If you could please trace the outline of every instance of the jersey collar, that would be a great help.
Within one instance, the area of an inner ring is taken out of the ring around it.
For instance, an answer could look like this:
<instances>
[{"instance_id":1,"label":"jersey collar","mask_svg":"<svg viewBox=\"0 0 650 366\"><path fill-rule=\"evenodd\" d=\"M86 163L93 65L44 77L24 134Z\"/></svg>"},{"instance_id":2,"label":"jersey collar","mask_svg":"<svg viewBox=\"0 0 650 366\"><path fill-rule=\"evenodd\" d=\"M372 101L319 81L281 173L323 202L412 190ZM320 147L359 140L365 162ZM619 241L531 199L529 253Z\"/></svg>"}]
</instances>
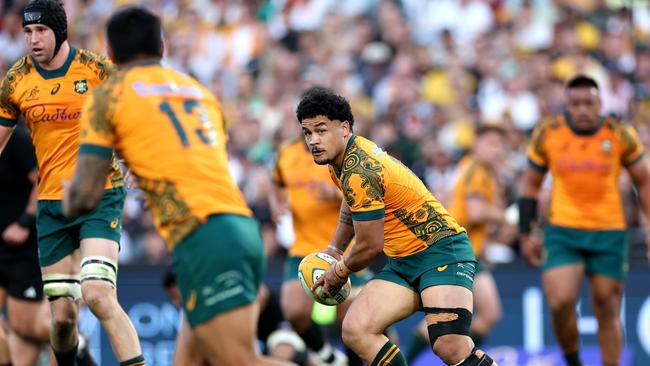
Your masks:
<instances>
[{"instance_id":1,"label":"jersey collar","mask_svg":"<svg viewBox=\"0 0 650 366\"><path fill-rule=\"evenodd\" d=\"M65 76L70 67L72 62L76 56L77 48L70 46L69 50L69 54L64 64L60 67L56 69L52 70L46 70L42 68L36 60L32 57L32 62L36 69L43 79L51 79L60 77Z\"/></svg>"},{"instance_id":2,"label":"jersey collar","mask_svg":"<svg viewBox=\"0 0 650 366\"><path fill-rule=\"evenodd\" d=\"M346 156L348 151L354 142L356 136L355 134L351 134L351 136L348 141L346 145L346 149L345 149L343 161L345 162L345 156ZM335 171L337 178L340 178L341 172L341 170L335 169Z\"/></svg>"},{"instance_id":3,"label":"jersey collar","mask_svg":"<svg viewBox=\"0 0 650 366\"><path fill-rule=\"evenodd\" d=\"M152 60L148 60L139 62L135 62L125 67L125 70L129 70L133 68L138 67L155 66L153 65L161 66L162 64L160 59L150 59Z\"/></svg>"},{"instance_id":4,"label":"jersey collar","mask_svg":"<svg viewBox=\"0 0 650 366\"><path fill-rule=\"evenodd\" d=\"M568 112L564 112L564 117L569 127L576 135L585 136L591 136L595 134L600 128L603 125L605 118L602 116L599 117L599 122L597 126L590 130L578 130L574 127L572 119L569 113Z\"/></svg>"}]
</instances>

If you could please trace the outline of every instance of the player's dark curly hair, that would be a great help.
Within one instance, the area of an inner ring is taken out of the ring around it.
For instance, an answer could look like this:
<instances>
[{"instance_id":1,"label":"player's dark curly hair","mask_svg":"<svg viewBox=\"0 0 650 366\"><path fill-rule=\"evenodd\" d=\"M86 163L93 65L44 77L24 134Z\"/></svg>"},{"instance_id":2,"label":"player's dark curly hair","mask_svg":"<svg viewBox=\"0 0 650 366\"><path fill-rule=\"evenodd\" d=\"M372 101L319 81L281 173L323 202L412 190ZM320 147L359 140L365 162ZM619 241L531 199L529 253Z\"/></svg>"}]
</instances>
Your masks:
<instances>
[{"instance_id":1,"label":"player's dark curly hair","mask_svg":"<svg viewBox=\"0 0 650 366\"><path fill-rule=\"evenodd\" d=\"M580 74L574 77L567 82L566 87L567 89L582 88L586 87L587 88L594 88L599 89L597 82L592 78L588 76Z\"/></svg>"},{"instance_id":2,"label":"player's dark curly hair","mask_svg":"<svg viewBox=\"0 0 650 366\"><path fill-rule=\"evenodd\" d=\"M128 62L140 56L149 56L157 58L162 58L162 31L160 18L146 8L138 6L132 6L120 10L113 14L106 24L108 42L113 51L114 61L119 64Z\"/></svg>"},{"instance_id":3,"label":"player's dark curly hair","mask_svg":"<svg viewBox=\"0 0 650 366\"><path fill-rule=\"evenodd\" d=\"M301 122L305 119L320 116L325 116L331 120L348 121L352 129L354 120L349 102L343 97L326 88L320 87L312 87L303 94L296 111L296 115L299 122Z\"/></svg>"}]
</instances>

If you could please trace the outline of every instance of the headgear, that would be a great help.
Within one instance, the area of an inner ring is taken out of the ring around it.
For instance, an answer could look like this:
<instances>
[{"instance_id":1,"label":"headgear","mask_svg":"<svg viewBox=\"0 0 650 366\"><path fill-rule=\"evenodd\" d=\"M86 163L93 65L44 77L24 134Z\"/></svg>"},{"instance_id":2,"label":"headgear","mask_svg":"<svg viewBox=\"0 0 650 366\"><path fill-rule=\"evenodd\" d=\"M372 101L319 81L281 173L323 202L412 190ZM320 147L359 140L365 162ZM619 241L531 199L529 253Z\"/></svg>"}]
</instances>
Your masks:
<instances>
[{"instance_id":1,"label":"headgear","mask_svg":"<svg viewBox=\"0 0 650 366\"><path fill-rule=\"evenodd\" d=\"M62 44L67 38L67 18L62 4L57 0L33 0L24 8L23 15L23 27L32 24L42 24L47 26L52 29L55 35L55 47L53 56L57 54Z\"/></svg>"}]
</instances>

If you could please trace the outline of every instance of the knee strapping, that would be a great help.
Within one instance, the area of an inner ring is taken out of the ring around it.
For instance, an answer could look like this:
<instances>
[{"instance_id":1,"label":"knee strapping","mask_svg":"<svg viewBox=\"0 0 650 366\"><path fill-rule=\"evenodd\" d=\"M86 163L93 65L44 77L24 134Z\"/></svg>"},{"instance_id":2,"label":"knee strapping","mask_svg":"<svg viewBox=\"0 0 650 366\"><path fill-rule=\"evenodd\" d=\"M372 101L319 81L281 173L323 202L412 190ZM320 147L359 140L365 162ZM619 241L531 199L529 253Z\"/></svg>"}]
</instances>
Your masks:
<instances>
[{"instance_id":1,"label":"knee strapping","mask_svg":"<svg viewBox=\"0 0 650 366\"><path fill-rule=\"evenodd\" d=\"M453 366L490 366L494 364L494 362L485 352L481 351L476 347L474 347L469 356L465 360L458 364ZM482 354L480 357L476 355L479 350Z\"/></svg>"},{"instance_id":2,"label":"knee strapping","mask_svg":"<svg viewBox=\"0 0 650 366\"><path fill-rule=\"evenodd\" d=\"M46 274L42 276L43 284L43 292L49 301L53 301L59 298L64 297L69 298L74 301L81 299L80 279L79 275L55 274Z\"/></svg>"},{"instance_id":3,"label":"knee strapping","mask_svg":"<svg viewBox=\"0 0 650 366\"><path fill-rule=\"evenodd\" d=\"M98 280L108 282L112 288L116 288L117 267L117 263L110 258L102 256L90 256L84 258L81 262L80 278L82 283L89 280Z\"/></svg>"},{"instance_id":4,"label":"knee strapping","mask_svg":"<svg viewBox=\"0 0 650 366\"><path fill-rule=\"evenodd\" d=\"M472 318L472 313L466 309L462 308L430 308L426 307L422 309L426 314L428 326L429 339L432 346L434 345L438 337L449 334L469 335L469 331Z\"/></svg>"}]
</instances>

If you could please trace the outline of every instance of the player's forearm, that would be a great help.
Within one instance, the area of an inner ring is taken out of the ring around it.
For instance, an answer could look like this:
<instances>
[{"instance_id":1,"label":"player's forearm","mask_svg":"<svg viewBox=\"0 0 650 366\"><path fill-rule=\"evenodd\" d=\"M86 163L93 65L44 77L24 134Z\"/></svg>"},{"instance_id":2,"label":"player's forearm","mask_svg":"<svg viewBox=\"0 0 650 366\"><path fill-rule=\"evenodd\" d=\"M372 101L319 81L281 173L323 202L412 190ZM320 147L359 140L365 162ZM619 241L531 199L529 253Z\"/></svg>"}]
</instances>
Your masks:
<instances>
[{"instance_id":1,"label":"player's forearm","mask_svg":"<svg viewBox=\"0 0 650 366\"><path fill-rule=\"evenodd\" d=\"M331 245L343 252L345 252L350 243L355 235L354 230L351 226L339 223L336 230L334 235L330 244Z\"/></svg>"},{"instance_id":2,"label":"player's forearm","mask_svg":"<svg viewBox=\"0 0 650 366\"><path fill-rule=\"evenodd\" d=\"M342 261L349 270L353 272L359 271L369 266L374 260L383 250L383 240L379 241L362 240L358 238L350 251L350 253L344 257Z\"/></svg>"},{"instance_id":3,"label":"player's forearm","mask_svg":"<svg viewBox=\"0 0 650 366\"><path fill-rule=\"evenodd\" d=\"M27 204L24 212L30 215L35 216L36 212L38 192L38 186L37 182L38 178L38 173L36 169L29 173L29 178L33 185L29 200Z\"/></svg>"},{"instance_id":4,"label":"player's forearm","mask_svg":"<svg viewBox=\"0 0 650 366\"><path fill-rule=\"evenodd\" d=\"M27 229L31 228L35 221L36 210L38 193L37 176L38 174L36 168L33 171L29 173L28 178L33 184L32 190L28 201L22 214L18 218L16 222L22 227Z\"/></svg>"},{"instance_id":5,"label":"player's forearm","mask_svg":"<svg viewBox=\"0 0 650 366\"><path fill-rule=\"evenodd\" d=\"M331 245L343 252L346 250L351 241L355 235L351 213L351 212L347 204L343 200L341 207L339 217L339 222L336 229L333 237L330 244Z\"/></svg>"},{"instance_id":6,"label":"player's forearm","mask_svg":"<svg viewBox=\"0 0 650 366\"><path fill-rule=\"evenodd\" d=\"M110 166L110 159L105 159L97 156L84 154L79 157L73 181L67 189L64 198L63 207L65 216L72 217L76 217L94 210L98 205L104 193L104 185Z\"/></svg>"},{"instance_id":7,"label":"player's forearm","mask_svg":"<svg viewBox=\"0 0 650 366\"><path fill-rule=\"evenodd\" d=\"M381 219L366 221L354 221L354 226L356 234L356 239L355 243L348 254L344 257L342 261L348 269L354 272L362 270L372 263L378 254L382 252L384 244L384 221L382 217Z\"/></svg>"},{"instance_id":8,"label":"player's forearm","mask_svg":"<svg viewBox=\"0 0 650 366\"><path fill-rule=\"evenodd\" d=\"M524 171L524 173L521 181L519 197L522 198L527 198L538 199L541 189L545 174L545 173L529 168Z\"/></svg>"},{"instance_id":9,"label":"player's forearm","mask_svg":"<svg viewBox=\"0 0 650 366\"><path fill-rule=\"evenodd\" d=\"M1 155L9 140L14 129L13 127L0 126L0 155Z\"/></svg>"},{"instance_id":10,"label":"player's forearm","mask_svg":"<svg viewBox=\"0 0 650 366\"><path fill-rule=\"evenodd\" d=\"M541 186L542 180L529 170L524 174L524 175L520 189L520 197L538 199L541 190Z\"/></svg>"},{"instance_id":11,"label":"player's forearm","mask_svg":"<svg viewBox=\"0 0 650 366\"><path fill-rule=\"evenodd\" d=\"M486 221L490 222L488 223L493 223L500 224L505 222L505 211L503 208L495 206L489 206L487 212L487 217Z\"/></svg>"},{"instance_id":12,"label":"player's forearm","mask_svg":"<svg viewBox=\"0 0 650 366\"><path fill-rule=\"evenodd\" d=\"M288 208L288 199L287 195L286 190L277 184L273 183L271 187L269 198L269 203L271 211L273 215L273 219L276 220L278 219L280 215L284 214Z\"/></svg>"},{"instance_id":13,"label":"player's forearm","mask_svg":"<svg viewBox=\"0 0 650 366\"><path fill-rule=\"evenodd\" d=\"M650 229L650 179L646 179L637 186L642 207L646 217L646 225L649 226L645 229Z\"/></svg>"},{"instance_id":14,"label":"player's forearm","mask_svg":"<svg viewBox=\"0 0 650 366\"><path fill-rule=\"evenodd\" d=\"M519 230L520 234L525 235L530 233L533 225L537 222L538 210L537 202L540 192L544 176L544 174L529 168L524 173L520 189L520 193L518 202L519 212Z\"/></svg>"},{"instance_id":15,"label":"player's forearm","mask_svg":"<svg viewBox=\"0 0 650 366\"><path fill-rule=\"evenodd\" d=\"M472 199L468 201L466 209L468 214L467 216L469 224L476 225L491 223L503 223L505 220L505 214L503 209L497 206L488 204L482 199Z\"/></svg>"},{"instance_id":16,"label":"player's forearm","mask_svg":"<svg viewBox=\"0 0 650 366\"><path fill-rule=\"evenodd\" d=\"M64 215L68 217L76 217L93 211L98 205L101 199L101 196L94 194L92 189L86 184L76 184L74 183L69 186L67 195L64 199Z\"/></svg>"}]
</instances>

